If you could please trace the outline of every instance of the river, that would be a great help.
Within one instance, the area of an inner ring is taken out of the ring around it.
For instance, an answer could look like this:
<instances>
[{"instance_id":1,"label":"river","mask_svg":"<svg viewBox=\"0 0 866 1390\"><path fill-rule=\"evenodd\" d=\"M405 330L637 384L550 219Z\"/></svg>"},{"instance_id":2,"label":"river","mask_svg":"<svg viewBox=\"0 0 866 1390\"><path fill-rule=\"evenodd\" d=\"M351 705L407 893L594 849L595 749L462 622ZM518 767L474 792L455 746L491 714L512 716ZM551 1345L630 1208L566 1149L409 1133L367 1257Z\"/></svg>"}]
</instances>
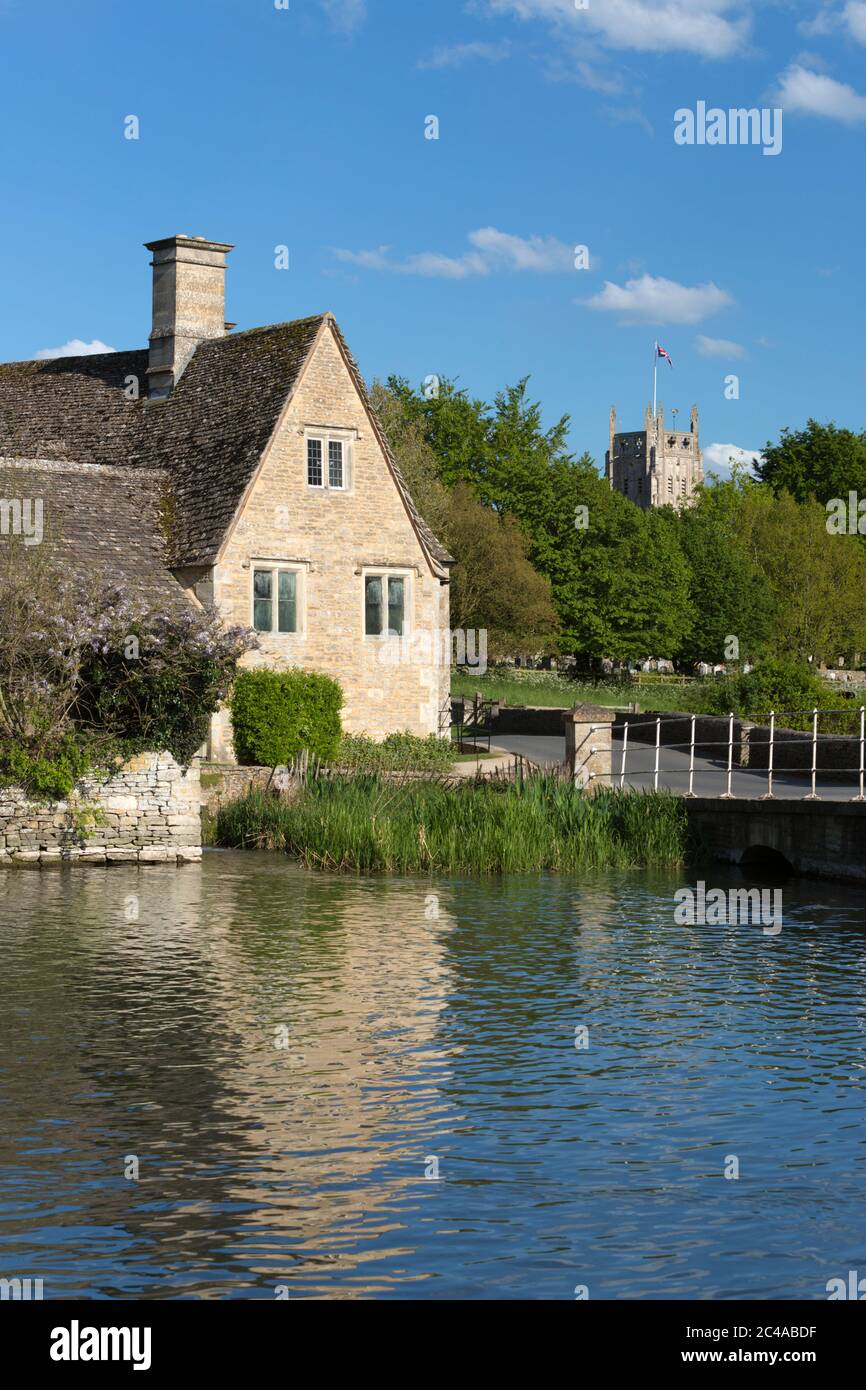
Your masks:
<instances>
[{"instance_id":1,"label":"river","mask_svg":"<svg viewBox=\"0 0 866 1390\"><path fill-rule=\"evenodd\" d=\"M695 874L620 873L502 880L362 880L309 873L277 855L208 851L201 866L0 871L0 1276L42 1278L45 1298L340 1298L825 1298L828 1279L866 1270L864 1080L866 1052L866 915L861 891L802 879L783 886L783 930L772 936L756 925L676 926L674 894ZM715 887L742 882L714 867Z\"/></svg>"}]
</instances>

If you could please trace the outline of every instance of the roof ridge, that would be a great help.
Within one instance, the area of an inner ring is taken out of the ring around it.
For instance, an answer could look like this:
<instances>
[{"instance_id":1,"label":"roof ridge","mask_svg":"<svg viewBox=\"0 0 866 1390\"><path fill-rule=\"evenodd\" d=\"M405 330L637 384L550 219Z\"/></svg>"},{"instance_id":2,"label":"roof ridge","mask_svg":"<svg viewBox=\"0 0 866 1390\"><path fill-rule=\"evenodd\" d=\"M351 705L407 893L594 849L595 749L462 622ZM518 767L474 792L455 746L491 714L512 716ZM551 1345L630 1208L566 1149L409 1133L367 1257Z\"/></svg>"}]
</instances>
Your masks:
<instances>
[{"instance_id":1,"label":"roof ridge","mask_svg":"<svg viewBox=\"0 0 866 1390\"><path fill-rule=\"evenodd\" d=\"M8 361L0 362L0 371L8 367L38 367L57 362L92 362L96 363L117 358L127 357L137 354L147 354L149 350L147 346L142 347L122 349L107 353L89 354L75 354L65 355L61 357L16 359Z\"/></svg>"},{"instance_id":2,"label":"roof ridge","mask_svg":"<svg viewBox=\"0 0 866 1390\"><path fill-rule=\"evenodd\" d=\"M229 341L234 341L254 334L270 332L278 329L295 328L334 317L330 311L325 311L293 320L281 321L276 323L256 326L228 333L222 338L203 339L200 346L223 343Z\"/></svg>"}]
</instances>

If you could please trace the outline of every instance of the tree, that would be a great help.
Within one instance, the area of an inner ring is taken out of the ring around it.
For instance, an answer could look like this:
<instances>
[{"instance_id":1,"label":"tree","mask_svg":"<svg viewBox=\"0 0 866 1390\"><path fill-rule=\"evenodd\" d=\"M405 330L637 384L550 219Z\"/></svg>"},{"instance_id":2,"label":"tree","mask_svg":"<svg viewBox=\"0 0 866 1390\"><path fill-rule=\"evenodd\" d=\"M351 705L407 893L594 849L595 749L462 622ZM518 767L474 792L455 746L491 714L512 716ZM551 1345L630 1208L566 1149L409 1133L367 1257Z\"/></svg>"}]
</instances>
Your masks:
<instances>
[{"instance_id":1,"label":"tree","mask_svg":"<svg viewBox=\"0 0 866 1390\"><path fill-rule=\"evenodd\" d=\"M448 505L448 490L441 480L438 456L425 436L423 416L411 408L411 394L405 384L392 377L387 385L377 380L370 386L369 395L413 501L426 522L438 537L441 530Z\"/></svg>"},{"instance_id":2,"label":"tree","mask_svg":"<svg viewBox=\"0 0 866 1390\"><path fill-rule=\"evenodd\" d=\"M477 501L468 485L462 482L451 491L441 535L457 561L451 573L451 629L487 631L487 649L490 657L555 650L558 622L548 583L529 562L527 539L514 516L502 516Z\"/></svg>"},{"instance_id":3,"label":"tree","mask_svg":"<svg viewBox=\"0 0 866 1390\"><path fill-rule=\"evenodd\" d=\"M806 502L811 496L823 504L833 498L847 499L850 490L866 497L866 433L857 434L829 423L824 425L810 418L804 430L793 432L785 427L777 444L768 441L763 459L755 464L756 475L777 494L786 491L798 502Z\"/></svg>"},{"instance_id":4,"label":"tree","mask_svg":"<svg viewBox=\"0 0 866 1390\"><path fill-rule=\"evenodd\" d=\"M552 467L553 503L533 552L537 566L551 578L554 601L562 626L561 649L590 657L608 656L635 660L653 656L672 657L684 641L694 617L689 597L689 570L674 528L657 512L645 512L611 488L596 472L587 455L578 460L561 459Z\"/></svg>"},{"instance_id":5,"label":"tree","mask_svg":"<svg viewBox=\"0 0 866 1390\"><path fill-rule=\"evenodd\" d=\"M773 619L773 597L766 577L753 558L739 524L746 491L757 486L735 471L734 478L700 488L694 506L684 509L676 516L680 543L691 572L689 596L695 613L693 628L679 650L680 659L691 664L701 661L720 662L733 659L729 640L736 637L738 645L736 660L752 662L768 643Z\"/></svg>"},{"instance_id":6,"label":"tree","mask_svg":"<svg viewBox=\"0 0 866 1390\"><path fill-rule=\"evenodd\" d=\"M555 650L558 625L548 583L530 563L528 539L516 516L482 503L465 478L472 475L478 485L483 473L478 460L488 454L481 423L485 408L481 402L472 403L445 381L439 402L429 401L397 377L374 383L370 395L416 507L456 560L451 573L451 627L457 630L487 630L488 652L492 655ZM430 443L435 439L444 456ZM442 480L447 472L450 486Z\"/></svg>"},{"instance_id":7,"label":"tree","mask_svg":"<svg viewBox=\"0 0 866 1390\"><path fill-rule=\"evenodd\" d=\"M754 563L764 575L774 599L772 645L776 654L811 658L815 663L849 659L866 648L866 613L862 604L866 587L866 556L857 537L828 534L825 509L817 502L798 503L787 491L776 496L761 487L748 490L741 513L741 529Z\"/></svg>"}]
</instances>

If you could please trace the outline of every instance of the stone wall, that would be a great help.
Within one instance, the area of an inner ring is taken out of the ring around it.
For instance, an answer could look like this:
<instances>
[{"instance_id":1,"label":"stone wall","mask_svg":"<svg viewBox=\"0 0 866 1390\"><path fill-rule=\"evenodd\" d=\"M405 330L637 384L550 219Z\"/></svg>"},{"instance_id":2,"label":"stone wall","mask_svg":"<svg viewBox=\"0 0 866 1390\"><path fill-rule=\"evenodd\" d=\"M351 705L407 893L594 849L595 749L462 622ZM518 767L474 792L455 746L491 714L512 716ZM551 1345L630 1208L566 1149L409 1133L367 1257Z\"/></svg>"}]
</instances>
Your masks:
<instances>
[{"instance_id":1,"label":"stone wall","mask_svg":"<svg viewBox=\"0 0 866 1390\"><path fill-rule=\"evenodd\" d=\"M242 798L254 787L265 789L272 780L274 769L269 767L247 766L209 762L202 762L201 767L201 797L203 809L214 816L222 804Z\"/></svg>"},{"instance_id":2,"label":"stone wall","mask_svg":"<svg viewBox=\"0 0 866 1390\"><path fill-rule=\"evenodd\" d=\"M185 772L168 753L138 755L105 781L92 776L81 779L71 800L48 804L31 802L21 788L0 788L0 862L14 864L111 863L136 861L142 863L176 863L197 861L201 858L200 789L199 767L195 763Z\"/></svg>"},{"instance_id":3,"label":"stone wall","mask_svg":"<svg viewBox=\"0 0 866 1390\"><path fill-rule=\"evenodd\" d=\"M550 736L562 737L564 733L564 721L568 712L567 708L553 707L511 706L501 705L493 721L493 734ZM467 708L472 706L467 700Z\"/></svg>"}]
</instances>

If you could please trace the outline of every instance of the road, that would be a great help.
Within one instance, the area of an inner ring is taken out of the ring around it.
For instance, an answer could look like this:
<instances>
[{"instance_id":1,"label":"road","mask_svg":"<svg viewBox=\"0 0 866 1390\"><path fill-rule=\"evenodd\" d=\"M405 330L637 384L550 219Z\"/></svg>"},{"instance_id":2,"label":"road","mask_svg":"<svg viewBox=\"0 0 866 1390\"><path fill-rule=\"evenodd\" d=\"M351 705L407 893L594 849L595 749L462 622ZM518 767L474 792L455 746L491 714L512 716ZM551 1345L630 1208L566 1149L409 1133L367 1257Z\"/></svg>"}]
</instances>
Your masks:
<instances>
[{"instance_id":1,"label":"road","mask_svg":"<svg viewBox=\"0 0 866 1390\"><path fill-rule=\"evenodd\" d=\"M538 765L547 766L562 763L565 758L565 738L529 735L494 735L493 745L513 753L519 753ZM627 752L625 786L633 788L652 788L654 781L655 747L630 741ZM725 794L727 785L727 761L720 759L695 758L694 795L711 797ZM688 789L689 753L663 746L660 751L659 785L684 794ZM768 787L767 772L733 767L731 792L737 798L757 798L766 794ZM773 774L773 792L776 797L790 799L802 798L811 792L810 772ZM821 799L847 801L858 794L855 774L849 784L823 780L818 773L817 792ZM615 736L613 748L614 785L619 787L623 740Z\"/></svg>"}]
</instances>

